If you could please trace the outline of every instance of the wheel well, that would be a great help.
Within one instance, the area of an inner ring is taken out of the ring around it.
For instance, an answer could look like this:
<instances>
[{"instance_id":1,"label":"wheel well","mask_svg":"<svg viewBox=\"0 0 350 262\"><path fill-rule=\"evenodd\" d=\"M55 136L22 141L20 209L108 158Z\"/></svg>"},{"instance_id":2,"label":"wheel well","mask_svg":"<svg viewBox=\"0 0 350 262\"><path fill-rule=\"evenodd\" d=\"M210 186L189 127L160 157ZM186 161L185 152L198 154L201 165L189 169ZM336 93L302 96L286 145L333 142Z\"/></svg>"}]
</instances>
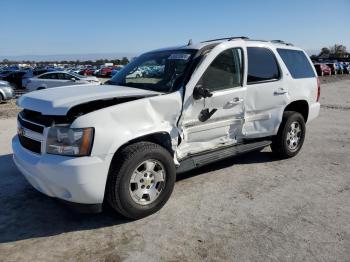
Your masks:
<instances>
[{"instance_id":1,"label":"wheel well","mask_svg":"<svg viewBox=\"0 0 350 262\"><path fill-rule=\"evenodd\" d=\"M165 132L158 132L160 133L155 133L146 135L141 137L136 138L129 141L123 145L115 152L114 156L117 156L120 151L124 148L132 144L139 142L152 142L159 145L163 147L173 156L174 154L174 152L172 148L171 138L169 134Z\"/></svg>"},{"instance_id":2,"label":"wheel well","mask_svg":"<svg viewBox=\"0 0 350 262\"><path fill-rule=\"evenodd\" d=\"M304 100L299 100L291 103L286 107L284 111L294 111L300 113L304 118L305 122L306 122L308 118L309 108L308 102Z\"/></svg>"}]
</instances>

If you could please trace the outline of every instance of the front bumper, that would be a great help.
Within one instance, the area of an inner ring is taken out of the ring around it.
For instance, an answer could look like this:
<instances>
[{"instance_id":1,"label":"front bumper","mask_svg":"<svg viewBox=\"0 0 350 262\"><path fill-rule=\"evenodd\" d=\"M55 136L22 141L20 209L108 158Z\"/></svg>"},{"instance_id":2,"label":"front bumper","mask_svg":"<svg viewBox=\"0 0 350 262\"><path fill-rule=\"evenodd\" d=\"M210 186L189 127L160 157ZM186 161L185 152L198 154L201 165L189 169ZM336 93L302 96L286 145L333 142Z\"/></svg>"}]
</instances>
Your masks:
<instances>
[{"instance_id":1,"label":"front bumper","mask_svg":"<svg viewBox=\"0 0 350 262\"><path fill-rule=\"evenodd\" d=\"M3 94L4 96L4 100L9 100L15 97L15 94L13 89L7 90L8 89L4 90Z\"/></svg>"},{"instance_id":2,"label":"front bumper","mask_svg":"<svg viewBox=\"0 0 350 262\"><path fill-rule=\"evenodd\" d=\"M113 155L107 155L103 157L92 156L86 157L70 157L47 154L40 155L32 152L22 147L17 136L12 139L13 156L14 162L20 171L31 185L39 191L51 197L54 197L66 201L83 204L102 204L104 197L105 186L110 165Z\"/></svg>"}]
</instances>

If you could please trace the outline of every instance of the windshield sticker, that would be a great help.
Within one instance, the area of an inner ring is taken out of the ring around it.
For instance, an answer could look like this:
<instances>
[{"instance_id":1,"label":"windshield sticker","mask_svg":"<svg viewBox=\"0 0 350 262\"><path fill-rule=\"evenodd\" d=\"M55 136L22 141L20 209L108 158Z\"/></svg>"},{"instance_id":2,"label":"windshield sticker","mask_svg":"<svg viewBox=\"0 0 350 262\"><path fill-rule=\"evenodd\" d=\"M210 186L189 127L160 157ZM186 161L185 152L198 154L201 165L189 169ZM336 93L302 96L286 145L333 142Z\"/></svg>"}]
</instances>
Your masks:
<instances>
[{"instance_id":1,"label":"windshield sticker","mask_svg":"<svg viewBox=\"0 0 350 262\"><path fill-rule=\"evenodd\" d=\"M171 60L187 60L189 59L191 55L189 54L183 54L179 53L177 54L171 54L168 59Z\"/></svg>"}]
</instances>

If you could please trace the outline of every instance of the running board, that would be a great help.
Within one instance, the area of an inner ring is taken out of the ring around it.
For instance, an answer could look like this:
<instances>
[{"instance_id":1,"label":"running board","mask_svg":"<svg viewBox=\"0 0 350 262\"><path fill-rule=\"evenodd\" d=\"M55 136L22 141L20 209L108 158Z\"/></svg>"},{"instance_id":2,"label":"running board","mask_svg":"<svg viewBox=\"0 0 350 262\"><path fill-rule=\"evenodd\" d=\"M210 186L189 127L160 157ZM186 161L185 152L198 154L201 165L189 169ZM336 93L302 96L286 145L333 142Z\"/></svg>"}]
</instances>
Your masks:
<instances>
[{"instance_id":1,"label":"running board","mask_svg":"<svg viewBox=\"0 0 350 262\"><path fill-rule=\"evenodd\" d=\"M226 147L204 153L201 153L189 156L180 161L180 165L177 169L177 173L180 173L188 171L217 161L242 154L261 149L271 144L271 141L264 140L266 141L251 142L251 143L235 145L234 146Z\"/></svg>"}]
</instances>

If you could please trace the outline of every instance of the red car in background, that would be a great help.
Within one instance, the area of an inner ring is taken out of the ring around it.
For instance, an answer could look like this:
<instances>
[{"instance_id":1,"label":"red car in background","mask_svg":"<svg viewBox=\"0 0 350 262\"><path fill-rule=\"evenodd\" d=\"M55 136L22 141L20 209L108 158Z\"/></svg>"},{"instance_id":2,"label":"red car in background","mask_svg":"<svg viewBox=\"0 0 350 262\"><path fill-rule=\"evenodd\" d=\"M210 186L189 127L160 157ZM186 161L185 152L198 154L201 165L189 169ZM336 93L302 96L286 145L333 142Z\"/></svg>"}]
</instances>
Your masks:
<instances>
[{"instance_id":1,"label":"red car in background","mask_svg":"<svg viewBox=\"0 0 350 262\"><path fill-rule=\"evenodd\" d=\"M325 64L329 67L330 67L331 71L331 75L332 74L336 75L337 73L337 67L335 63L329 63Z\"/></svg>"},{"instance_id":2,"label":"red car in background","mask_svg":"<svg viewBox=\"0 0 350 262\"><path fill-rule=\"evenodd\" d=\"M113 69L113 67L105 67L101 69L100 68L100 73L99 75L103 77L110 77L111 75L111 73Z\"/></svg>"},{"instance_id":3,"label":"red car in background","mask_svg":"<svg viewBox=\"0 0 350 262\"><path fill-rule=\"evenodd\" d=\"M332 70L329 66L325 64L320 63L318 64L314 64L315 70L316 68L317 73L319 76L330 75L332 74Z\"/></svg>"},{"instance_id":4,"label":"red car in background","mask_svg":"<svg viewBox=\"0 0 350 262\"><path fill-rule=\"evenodd\" d=\"M95 70L96 69L91 68L87 68L82 70L78 73L81 75L89 76L93 75L93 74Z\"/></svg>"}]
</instances>

